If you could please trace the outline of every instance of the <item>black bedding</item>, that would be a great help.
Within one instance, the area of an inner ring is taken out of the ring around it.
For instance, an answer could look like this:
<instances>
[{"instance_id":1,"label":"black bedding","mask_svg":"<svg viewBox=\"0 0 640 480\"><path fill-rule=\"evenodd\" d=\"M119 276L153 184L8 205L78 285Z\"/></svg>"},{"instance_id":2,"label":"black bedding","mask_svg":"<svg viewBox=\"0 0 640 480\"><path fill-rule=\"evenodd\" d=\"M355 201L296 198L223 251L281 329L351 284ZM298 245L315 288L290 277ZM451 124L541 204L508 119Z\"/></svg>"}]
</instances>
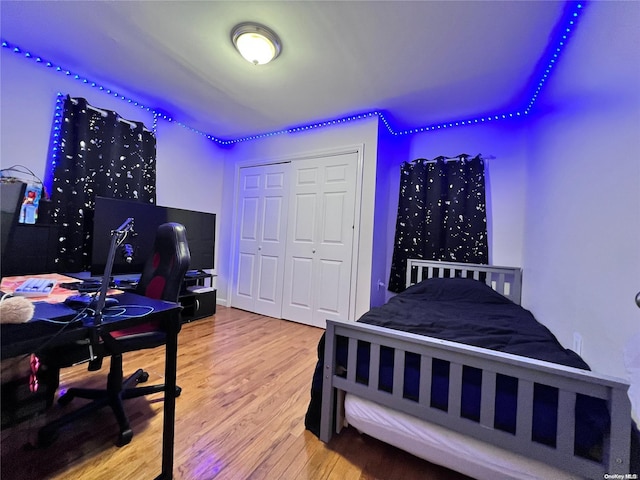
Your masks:
<instances>
[{"instance_id":1,"label":"black bedding","mask_svg":"<svg viewBox=\"0 0 640 480\"><path fill-rule=\"evenodd\" d=\"M546 327L539 323L530 312L496 292L482 282L460 278L437 278L423 281L391 299L386 305L372 309L360 318L361 322L500 351L587 370L588 366L576 353L563 347ZM609 427L609 418L605 401L578 394L576 402L576 454L599 461L599 448ZM558 392L555 388L537 384L534 390L533 434L535 441L555 446ZM495 428L510 432L515 430L517 379L499 375L497 380ZM470 365L463 370L462 416L478 421L480 408L481 372ZM318 347L318 363L315 370L309 407L305 419L306 428L319 436L324 344L324 335ZM448 362L433 361L431 406L446 410L448 391ZM408 354L405 361L405 398L417 399L420 374L418 356ZM382 347L380 354L381 372L378 386L382 390L391 391L393 366L393 350ZM367 383L369 346L361 342L358 346L357 380ZM337 342L337 362L346 367L346 345Z\"/></svg>"},{"instance_id":2,"label":"black bedding","mask_svg":"<svg viewBox=\"0 0 640 480\"><path fill-rule=\"evenodd\" d=\"M589 370L588 365L573 351L563 348L552 333L535 319L529 311L516 304L481 282L463 278L433 278L409 287L401 294L391 298L386 305L370 310L357 321L361 322L490 349Z\"/></svg>"}]
</instances>

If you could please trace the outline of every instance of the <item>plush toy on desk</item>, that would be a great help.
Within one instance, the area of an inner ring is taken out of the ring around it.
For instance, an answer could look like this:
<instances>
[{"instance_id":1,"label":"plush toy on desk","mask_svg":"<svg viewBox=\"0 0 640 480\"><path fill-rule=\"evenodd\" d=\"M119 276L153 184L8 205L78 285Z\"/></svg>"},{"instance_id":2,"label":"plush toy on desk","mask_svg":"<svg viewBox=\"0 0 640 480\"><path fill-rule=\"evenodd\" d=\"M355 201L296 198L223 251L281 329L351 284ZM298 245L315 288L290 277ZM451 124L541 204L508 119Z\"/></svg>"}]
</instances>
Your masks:
<instances>
[{"instance_id":1,"label":"plush toy on desk","mask_svg":"<svg viewBox=\"0 0 640 480\"><path fill-rule=\"evenodd\" d=\"M5 294L0 301L0 323L5 324L15 324L27 322L34 316L34 306L32 302L26 298L18 296L14 297Z\"/></svg>"}]
</instances>

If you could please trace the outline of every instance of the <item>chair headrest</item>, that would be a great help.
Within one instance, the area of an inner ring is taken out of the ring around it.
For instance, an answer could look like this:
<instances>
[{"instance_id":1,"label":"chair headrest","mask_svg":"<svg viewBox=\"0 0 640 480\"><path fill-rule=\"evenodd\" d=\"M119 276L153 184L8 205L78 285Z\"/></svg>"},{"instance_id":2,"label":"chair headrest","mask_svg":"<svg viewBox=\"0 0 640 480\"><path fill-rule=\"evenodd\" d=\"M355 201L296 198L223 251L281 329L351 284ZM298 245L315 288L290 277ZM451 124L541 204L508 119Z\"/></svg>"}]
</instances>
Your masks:
<instances>
[{"instance_id":1,"label":"chair headrest","mask_svg":"<svg viewBox=\"0 0 640 480\"><path fill-rule=\"evenodd\" d=\"M152 256L147 261L136 292L149 297L171 301L177 301L184 277L189 267L190 261L190 254L187 241L185 227L178 223L170 222L158 226Z\"/></svg>"}]
</instances>

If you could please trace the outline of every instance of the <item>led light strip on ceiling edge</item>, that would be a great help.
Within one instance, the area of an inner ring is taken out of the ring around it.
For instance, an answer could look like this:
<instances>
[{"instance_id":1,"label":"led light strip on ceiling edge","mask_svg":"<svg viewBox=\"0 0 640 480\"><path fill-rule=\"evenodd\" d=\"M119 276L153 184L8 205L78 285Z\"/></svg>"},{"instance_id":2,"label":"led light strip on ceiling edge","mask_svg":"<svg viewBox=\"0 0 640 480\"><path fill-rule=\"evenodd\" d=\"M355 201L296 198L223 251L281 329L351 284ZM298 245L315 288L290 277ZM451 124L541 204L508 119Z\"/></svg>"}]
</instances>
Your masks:
<instances>
[{"instance_id":1,"label":"led light strip on ceiling edge","mask_svg":"<svg viewBox=\"0 0 640 480\"><path fill-rule=\"evenodd\" d=\"M584 10L585 2L575 3L574 9L570 10L557 40L551 42L546 57L546 66L540 78L535 85L532 95L523 109L508 113L490 115L462 120L452 121L420 127L397 131L393 128L382 111L373 111L297 127L233 139L221 139L174 120L171 116L161 112L116 92L111 89L93 82L82 76L33 54L3 40L1 46L10 50L19 55L63 74L142 109L151 112L154 116L153 132L155 133L159 119L174 123L221 145L228 145L280 135L310 130L349 122L377 116L392 135L399 136L440 130L462 126L476 125L493 121L523 117L530 113L550 75L557 64L560 55L567 43L570 36L575 29L578 18ZM58 110L60 100L58 100L54 128L59 127ZM54 150L58 147L54 131Z\"/></svg>"}]
</instances>

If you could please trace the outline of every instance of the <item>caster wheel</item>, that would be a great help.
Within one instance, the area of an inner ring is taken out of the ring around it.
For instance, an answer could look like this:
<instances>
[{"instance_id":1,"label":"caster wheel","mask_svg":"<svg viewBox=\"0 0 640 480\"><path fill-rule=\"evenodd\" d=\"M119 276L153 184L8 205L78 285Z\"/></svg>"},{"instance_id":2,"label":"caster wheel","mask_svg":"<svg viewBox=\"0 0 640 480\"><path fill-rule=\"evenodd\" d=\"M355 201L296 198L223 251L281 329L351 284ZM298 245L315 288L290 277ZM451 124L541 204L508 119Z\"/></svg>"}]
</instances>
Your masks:
<instances>
[{"instance_id":1,"label":"caster wheel","mask_svg":"<svg viewBox=\"0 0 640 480\"><path fill-rule=\"evenodd\" d=\"M133 435L133 431L131 429L127 429L119 434L118 438L116 442L116 446L121 447L130 443L132 439Z\"/></svg>"},{"instance_id":2,"label":"caster wheel","mask_svg":"<svg viewBox=\"0 0 640 480\"><path fill-rule=\"evenodd\" d=\"M149 374L146 372L144 372L138 377L137 382L138 383L143 383L149 380Z\"/></svg>"},{"instance_id":3,"label":"caster wheel","mask_svg":"<svg viewBox=\"0 0 640 480\"><path fill-rule=\"evenodd\" d=\"M181 387L177 386L176 387L175 397L178 398L181 394L182 390Z\"/></svg>"}]
</instances>

